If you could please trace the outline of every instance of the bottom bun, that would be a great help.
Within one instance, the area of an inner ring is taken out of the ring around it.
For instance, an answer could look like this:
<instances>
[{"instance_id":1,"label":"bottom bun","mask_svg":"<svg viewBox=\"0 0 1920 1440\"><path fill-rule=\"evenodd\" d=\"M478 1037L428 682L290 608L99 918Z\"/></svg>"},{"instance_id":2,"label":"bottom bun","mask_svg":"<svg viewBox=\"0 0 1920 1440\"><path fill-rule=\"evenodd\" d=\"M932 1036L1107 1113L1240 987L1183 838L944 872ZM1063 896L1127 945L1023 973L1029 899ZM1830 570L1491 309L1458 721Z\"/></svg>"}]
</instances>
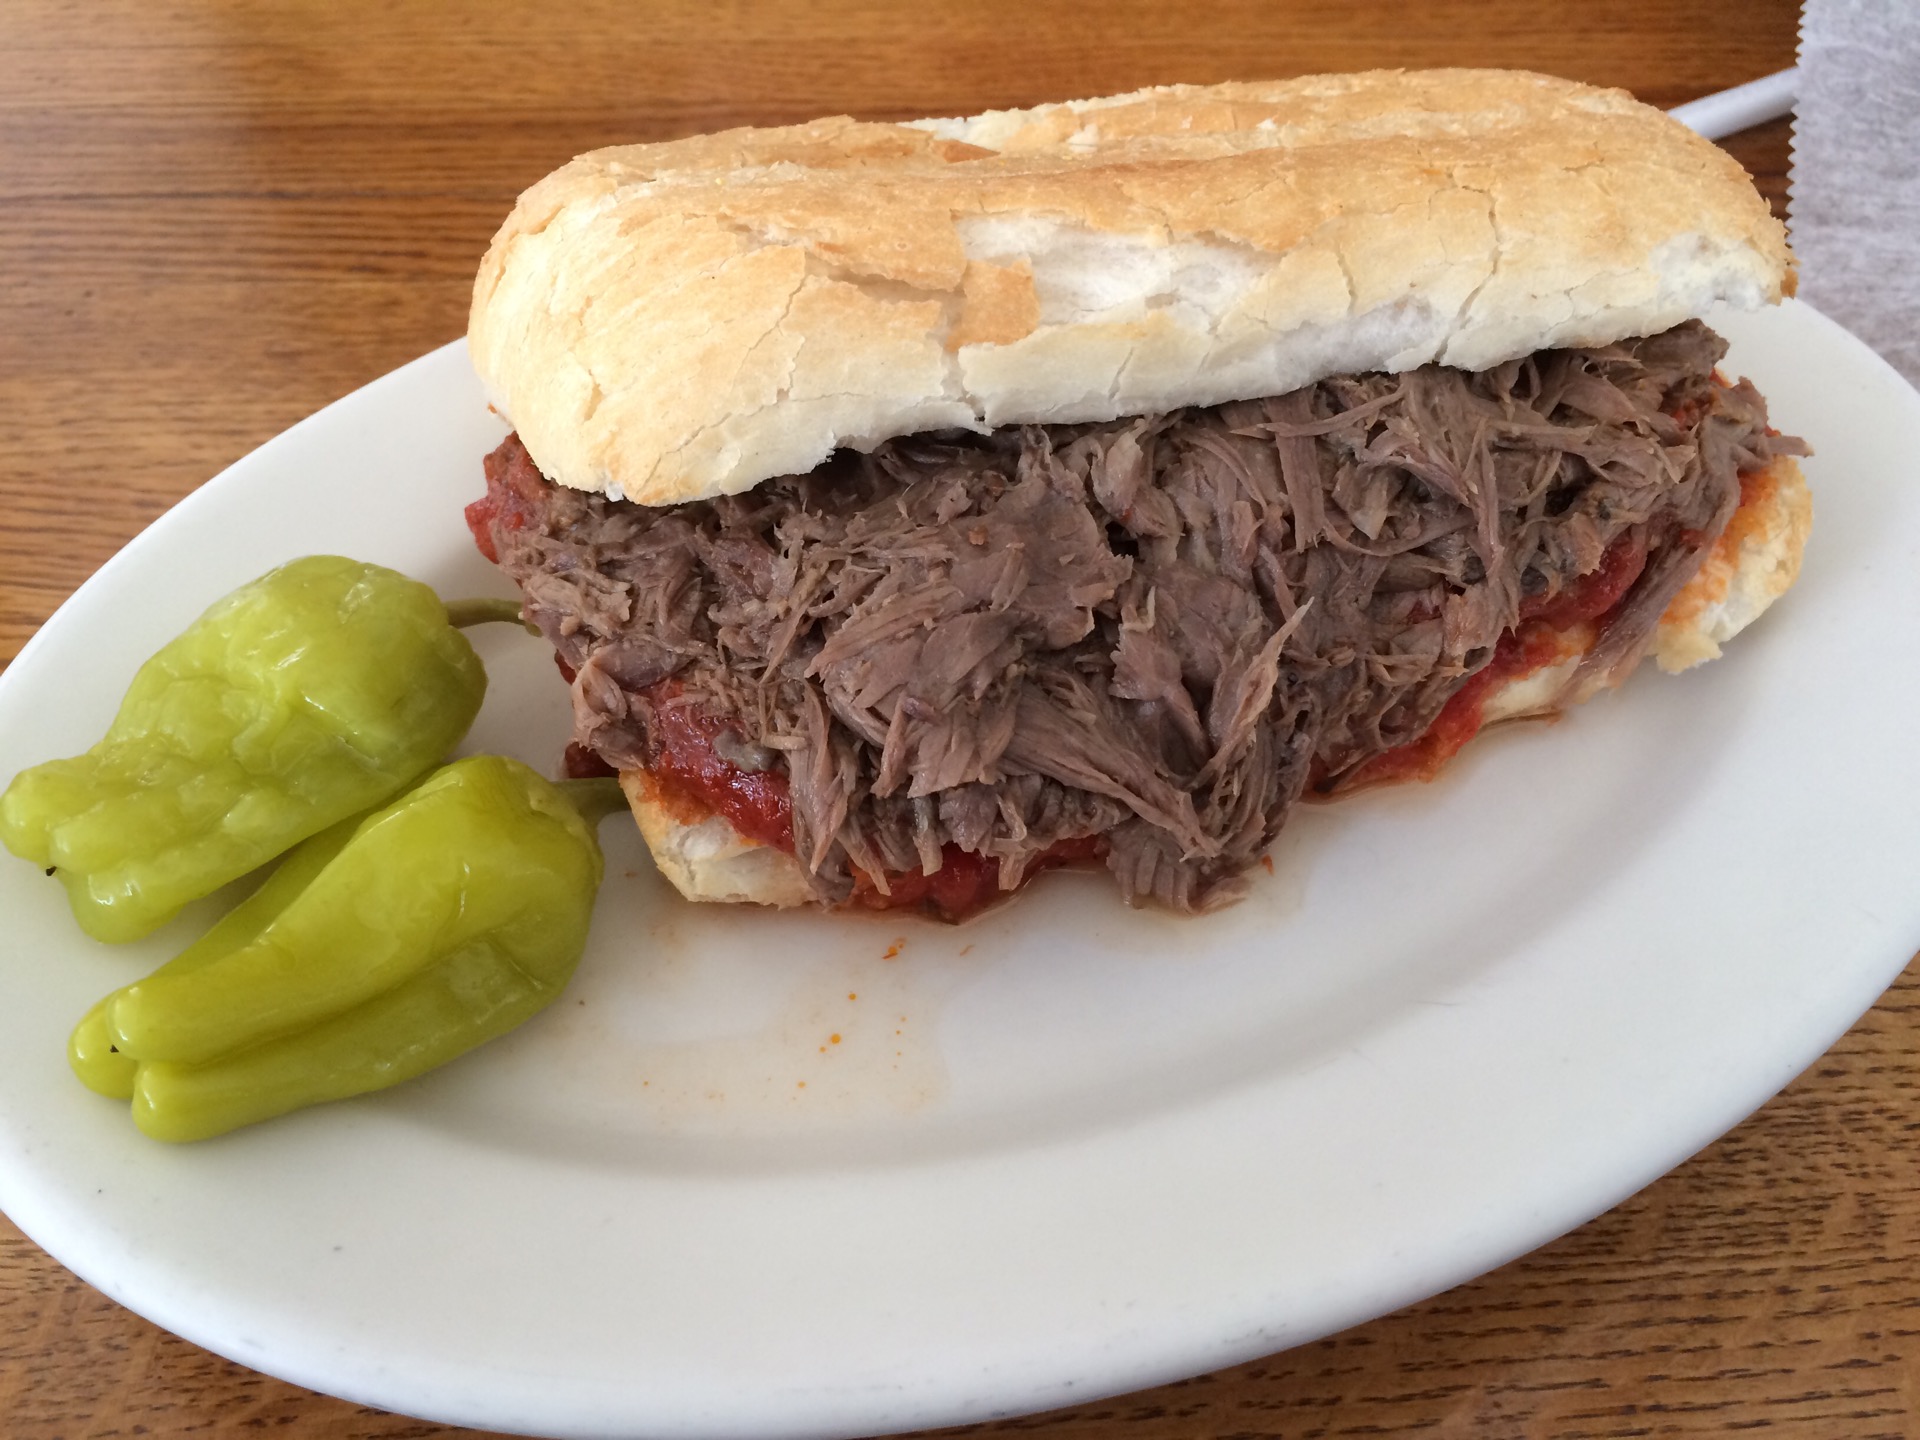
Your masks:
<instances>
[{"instance_id":1,"label":"bottom bun","mask_svg":"<svg viewBox=\"0 0 1920 1440\"><path fill-rule=\"evenodd\" d=\"M787 907L809 903L815 897L797 860L786 852L742 836L725 817L714 813L701 818L685 813L684 807L664 799L645 771L621 771L620 782L654 862L661 874L688 900L758 904Z\"/></svg>"},{"instance_id":2,"label":"bottom bun","mask_svg":"<svg viewBox=\"0 0 1920 1440\"><path fill-rule=\"evenodd\" d=\"M1779 457L1766 470L1744 477L1742 504L1692 580L1674 599L1657 627L1648 653L1671 674L1719 657L1724 644L1759 617L1795 581L1811 525L1811 499L1803 473L1793 457ZM721 815L700 817L662 796L644 771L625 771L619 779L657 867L686 899L790 907L813 903L815 896L797 859L782 850L745 838ZM1591 688L1574 686L1584 651L1599 636L1595 626L1584 624L1567 634L1564 658L1508 681L1484 701L1481 728L1505 721L1554 715L1592 696Z\"/></svg>"},{"instance_id":3,"label":"bottom bun","mask_svg":"<svg viewBox=\"0 0 1920 1440\"><path fill-rule=\"evenodd\" d=\"M1720 656L1721 646L1749 625L1796 581L1812 523L1812 500L1803 473L1793 457L1780 457L1764 470L1742 477L1743 502L1690 584L1675 597L1658 626L1650 653L1663 671L1675 673Z\"/></svg>"}]
</instances>

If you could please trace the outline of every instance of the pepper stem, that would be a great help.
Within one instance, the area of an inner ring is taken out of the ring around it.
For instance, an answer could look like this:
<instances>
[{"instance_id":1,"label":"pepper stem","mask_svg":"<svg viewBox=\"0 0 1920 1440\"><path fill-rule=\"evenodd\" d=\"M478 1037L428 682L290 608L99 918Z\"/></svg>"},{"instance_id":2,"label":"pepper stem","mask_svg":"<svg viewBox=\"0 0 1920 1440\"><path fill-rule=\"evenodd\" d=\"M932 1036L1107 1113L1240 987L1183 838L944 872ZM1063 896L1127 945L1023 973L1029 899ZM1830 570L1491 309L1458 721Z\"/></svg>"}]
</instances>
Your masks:
<instances>
[{"instance_id":1,"label":"pepper stem","mask_svg":"<svg viewBox=\"0 0 1920 1440\"><path fill-rule=\"evenodd\" d=\"M616 777L603 777L561 780L554 783L591 828L605 818L628 808L628 801Z\"/></svg>"},{"instance_id":2,"label":"pepper stem","mask_svg":"<svg viewBox=\"0 0 1920 1440\"><path fill-rule=\"evenodd\" d=\"M519 600L482 598L471 598L444 602L449 622L455 628L466 628L478 624L499 622L518 624L534 635L540 634L538 627L524 620Z\"/></svg>"}]
</instances>

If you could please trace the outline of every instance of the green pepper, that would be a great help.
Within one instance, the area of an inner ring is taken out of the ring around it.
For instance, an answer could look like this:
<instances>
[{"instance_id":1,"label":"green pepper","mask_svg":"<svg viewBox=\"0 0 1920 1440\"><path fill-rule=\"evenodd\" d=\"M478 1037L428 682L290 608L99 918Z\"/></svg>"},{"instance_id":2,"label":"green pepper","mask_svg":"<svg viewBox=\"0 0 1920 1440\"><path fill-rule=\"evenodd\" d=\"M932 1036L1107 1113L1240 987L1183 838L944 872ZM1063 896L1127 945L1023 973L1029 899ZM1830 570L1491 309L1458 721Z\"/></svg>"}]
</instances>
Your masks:
<instances>
[{"instance_id":1,"label":"green pepper","mask_svg":"<svg viewBox=\"0 0 1920 1440\"><path fill-rule=\"evenodd\" d=\"M254 939L303 891L346 845L365 817L364 813L344 820L295 847L257 890L189 947L154 974L179 975L196 970L239 949ZM111 1098L132 1099L139 1064L117 1048L109 1017L113 1003L125 992L123 988L98 1002L76 1027L69 1044L69 1061L77 1076L90 1088Z\"/></svg>"},{"instance_id":2,"label":"green pepper","mask_svg":"<svg viewBox=\"0 0 1920 1440\"><path fill-rule=\"evenodd\" d=\"M316 556L292 562L224 597L139 670L106 737L85 754L22 771L0 797L0 843L60 877L81 928L99 940L136 940L172 918L182 906L258 868L308 836L386 799L440 760L467 731L485 694L485 670L433 590L394 571L340 557Z\"/></svg>"},{"instance_id":3,"label":"green pepper","mask_svg":"<svg viewBox=\"0 0 1920 1440\"><path fill-rule=\"evenodd\" d=\"M110 995L80 1023L69 1052L77 1074L96 1091L131 1100L134 1122L149 1135L172 1142L206 1138L301 1107L384 1088L433 1068L521 1023L558 997L583 953L603 862L586 808L605 813L621 803L612 782L593 782L579 807L558 787L511 759L482 755L450 764L384 809L353 826L328 831L292 853L261 889L208 935L149 977Z\"/></svg>"}]
</instances>

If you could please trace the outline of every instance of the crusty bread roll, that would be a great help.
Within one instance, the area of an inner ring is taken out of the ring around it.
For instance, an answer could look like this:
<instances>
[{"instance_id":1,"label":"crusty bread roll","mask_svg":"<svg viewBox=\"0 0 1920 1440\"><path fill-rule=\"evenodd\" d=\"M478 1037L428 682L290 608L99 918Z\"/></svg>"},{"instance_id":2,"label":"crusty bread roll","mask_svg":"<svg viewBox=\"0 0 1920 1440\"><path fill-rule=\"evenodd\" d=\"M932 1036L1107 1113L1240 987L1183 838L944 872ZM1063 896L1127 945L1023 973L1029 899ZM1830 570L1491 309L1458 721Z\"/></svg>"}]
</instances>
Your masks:
<instances>
[{"instance_id":1,"label":"crusty bread roll","mask_svg":"<svg viewBox=\"0 0 1920 1440\"><path fill-rule=\"evenodd\" d=\"M1478 371L1549 348L1595 346L1662 332L1724 303L1752 309L1793 293L1794 269L1781 226L1727 153L1627 94L1519 72L1452 70L1155 89L1102 99L898 125L835 119L594 151L527 190L489 248L475 285L468 346L490 397L546 480L654 507L712 498L813 469L833 452L938 429L1100 421L1290 393L1327 377L1438 364ZM1811 516L1804 478L1791 458L1743 479L1742 507L1705 562L1669 607L1646 648L1669 671L1710 659L1793 582ZM798 861L628 771L620 778L658 868L687 899L801 906L820 898ZM1585 620L1549 638L1561 659L1504 682L1478 702L1483 723L1559 712L1621 677L1632 664L1581 665L1599 631Z\"/></svg>"},{"instance_id":2,"label":"crusty bread roll","mask_svg":"<svg viewBox=\"0 0 1920 1440\"><path fill-rule=\"evenodd\" d=\"M494 240L476 282L468 342L489 394L550 480L655 506L740 491L772 476L810 470L832 451L935 428L1094 420L1287 392L1328 375L1442 363L1475 370L1546 347L1601 344L1660 331L1722 302L1754 308L1793 290L1784 233L1735 161L1717 147L1628 95L1521 72L1435 70L1151 90L1112 98L901 126L836 119L594 151L528 190Z\"/></svg>"},{"instance_id":3,"label":"crusty bread roll","mask_svg":"<svg viewBox=\"0 0 1920 1440\"><path fill-rule=\"evenodd\" d=\"M1794 582L1811 525L1811 500L1802 470L1792 457L1782 457L1748 482L1743 505L1694 578L1673 600L1656 632L1652 656L1664 671L1676 672L1719 656L1720 647L1752 622ZM784 852L743 838L725 818L715 814L696 820L663 801L643 772L626 772L620 779L657 868L688 900L754 903L780 907L803 906L815 900L797 859ZM1553 715L1592 696L1572 691L1584 645L1593 642L1591 626L1568 634L1567 658L1506 682L1486 698L1482 710L1483 724Z\"/></svg>"}]
</instances>

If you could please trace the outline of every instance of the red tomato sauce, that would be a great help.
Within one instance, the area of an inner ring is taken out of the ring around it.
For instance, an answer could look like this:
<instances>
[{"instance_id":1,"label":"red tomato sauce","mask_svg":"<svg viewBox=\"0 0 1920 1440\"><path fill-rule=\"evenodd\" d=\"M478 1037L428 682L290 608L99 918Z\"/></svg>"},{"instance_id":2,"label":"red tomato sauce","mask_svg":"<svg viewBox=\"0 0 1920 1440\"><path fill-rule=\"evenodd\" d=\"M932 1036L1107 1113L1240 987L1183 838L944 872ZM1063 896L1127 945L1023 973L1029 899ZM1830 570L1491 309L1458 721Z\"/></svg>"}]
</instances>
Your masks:
<instances>
[{"instance_id":1,"label":"red tomato sauce","mask_svg":"<svg viewBox=\"0 0 1920 1440\"><path fill-rule=\"evenodd\" d=\"M668 680L652 688L654 756L647 772L656 798L683 823L695 824L718 812L745 838L794 854L790 789L784 772L746 772L714 751L713 740L733 725L693 705L663 704L681 693L679 682ZM1001 897L998 860L948 845L943 847L941 868L931 876L917 870L886 874L884 892L872 877L856 869L849 907L872 910L921 909L952 922L966 918ZM1105 842L1098 837L1084 837L1057 844L1030 863L1022 882L1048 869L1095 862L1105 855Z\"/></svg>"},{"instance_id":2,"label":"red tomato sauce","mask_svg":"<svg viewBox=\"0 0 1920 1440\"><path fill-rule=\"evenodd\" d=\"M942 848L942 867L932 876L916 871L887 875L888 893L882 894L869 876L855 869L855 887L849 905L876 910L915 908L928 910L951 923L964 919L1006 894L999 887L999 861L949 844ZM1022 885L1043 871L1067 866L1091 864L1105 857L1106 844L1100 836L1090 836L1061 841L1031 861L1022 878Z\"/></svg>"},{"instance_id":3,"label":"red tomato sauce","mask_svg":"<svg viewBox=\"0 0 1920 1440\"><path fill-rule=\"evenodd\" d=\"M1341 783L1342 790L1408 780L1430 781L1476 735L1483 725L1486 701L1503 685L1566 658L1569 653L1565 632L1546 622L1533 621L1501 636L1492 659L1457 690L1419 739L1366 761Z\"/></svg>"},{"instance_id":4,"label":"red tomato sauce","mask_svg":"<svg viewBox=\"0 0 1920 1440\"><path fill-rule=\"evenodd\" d=\"M464 507L464 517L478 549L490 562L499 563L493 535L496 527L508 530L523 528L541 508L542 488L547 484L515 435L485 458L486 495Z\"/></svg>"},{"instance_id":5,"label":"red tomato sauce","mask_svg":"<svg viewBox=\"0 0 1920 1440\"><path fill-rule=\"evenodd\" d=\"M1584 648L1568 632L1590 620L1604 630L1606 619L1643 572L1647 558L1645 540L1628 531L1615 540L1596 567L1557 595L1522 601L1520 626L1502 636L1490 661L1457 690L1419 739L1368 760L1342 781L1341 790L1406 780L1430 781L1483 727L1485 703L1503 684L1523 678Z\"/></svg>"},{"instance_id":6,"label":"red tomato sauce","mask_svg":"<svg viewBox=\"0 0 1920 1440\"><path fill-rule=\"evenodd\" d=\"M592 749L577 742L570 742L564 751L563 768L568 779L591 779L617 776L617 770Z\"/></svg>"},{"instance_id":7,"label":"red tomato sauce","mask_svg":"<svg viewBox=\"0 0 1920 1440\"><path fill-rule=\"evenodd\" d=\"M1578 578L1575 583L1551 598L1533 597L1522 601L1519 614L1522 621L1537 621L1562 629L1581 621L1597 619L1614 609L1643 572L1648 558L1645 538L1631 531L1621 534L1604 553L1596 569Z\"/></svg>"},{"instance_id":8,"label":"red tomato sauce","mask_svg":"<svg viewBox=\"0 0 1920 1440\"><path fill-rule=\"evenodd\" d=\"M744 838L794 853L790 792L786 775L779 771L747 771L717 753L712 742L734 724L693 704L671 704L683 691L678 681L668 680L649 688L647 695L653 703L651 733L655 749L647 770L659 797L683 820L694 824L715 812L725 817Z\"/></svg>"}]
</instances>

